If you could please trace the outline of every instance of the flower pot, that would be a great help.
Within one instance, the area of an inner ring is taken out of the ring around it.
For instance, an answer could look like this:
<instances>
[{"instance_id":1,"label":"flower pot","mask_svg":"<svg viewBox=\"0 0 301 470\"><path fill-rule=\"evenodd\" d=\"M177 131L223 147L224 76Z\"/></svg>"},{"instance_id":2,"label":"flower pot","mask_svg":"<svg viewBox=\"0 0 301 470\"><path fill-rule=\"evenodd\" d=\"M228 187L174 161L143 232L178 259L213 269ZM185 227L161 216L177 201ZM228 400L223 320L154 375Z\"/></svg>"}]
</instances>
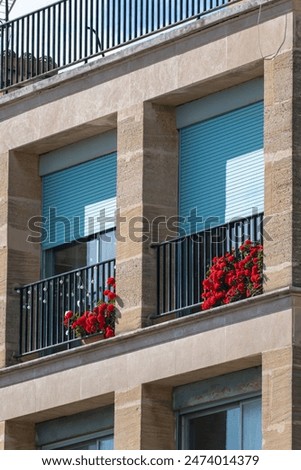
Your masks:
<instances>
[{"instance_id":1,"label":"flower pot","mask_svg":"<svg viewBox=\"0 0 301 470\"><path fill-rule=\"evenodd\" d=\"M102 334L94 334L90 336L88 336L81 338L82 344L89 344L100 341L100 340L104 339L104 335Z\"/></svg>"}]
</instances>

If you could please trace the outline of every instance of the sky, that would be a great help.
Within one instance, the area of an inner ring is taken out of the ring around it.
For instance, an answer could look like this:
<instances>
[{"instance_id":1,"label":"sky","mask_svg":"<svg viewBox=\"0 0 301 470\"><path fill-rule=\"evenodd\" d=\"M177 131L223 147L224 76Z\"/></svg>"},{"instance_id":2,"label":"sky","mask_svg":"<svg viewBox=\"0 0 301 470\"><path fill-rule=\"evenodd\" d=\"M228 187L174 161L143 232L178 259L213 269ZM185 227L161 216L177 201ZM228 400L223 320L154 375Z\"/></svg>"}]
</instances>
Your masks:
<instances>
[{"instance_id":1,"label":"sky","mask_svg":"<svg viewBox=\"0 0 301 470\"><path fill-rule=\"evenodd\" d=\"M16 0L16 2L10 15L10 19L12 19L23 15L36 10L45 6L55 3L56 0Z\"/></svg>"}]
</instances>

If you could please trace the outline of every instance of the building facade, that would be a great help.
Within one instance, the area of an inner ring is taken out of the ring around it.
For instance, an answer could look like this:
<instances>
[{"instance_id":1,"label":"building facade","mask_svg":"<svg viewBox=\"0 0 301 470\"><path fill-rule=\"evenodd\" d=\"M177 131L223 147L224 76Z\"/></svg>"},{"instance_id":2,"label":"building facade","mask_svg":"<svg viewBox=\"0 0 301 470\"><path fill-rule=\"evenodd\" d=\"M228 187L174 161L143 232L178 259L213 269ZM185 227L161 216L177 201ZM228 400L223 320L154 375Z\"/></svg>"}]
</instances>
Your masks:
<instances>
[{"instance_id":1,"label":"building facade","mask_svg":"<svg viewBox=\"0 0 301 470\"><path fill-rule=\"evenodd\" d=\"M106 26L110 31L123 22L124 45L117 47L101 36L101 53L91 49L79 65L60 68L59 45L38 55L10 46L18 58L25 55L30 74L23 77L23 62L12 74L7 64L2 30L2 95L0 101L1 229L0 302L0 437L1 449L300 449L301 321L301 292L300 143L301 5L299 0L239 0L211 2L207 11L203 2L182 2L175 8L184 9L187 17L175 22L175 10L154 7L151 18L157 18L160 31L149 35L140 26L140 41L129 38L129 17L116 8L128 2L110 2L112 9L120 12ZM264 293L207 311L201 311L201 282L213 257L229 250L248 238L264 243ZM107 277L116 276L117 287L115 336L86 345L69 334L64 326L64 311L91 308L103 293ZM34 55L46 64L45 57L52 57L50 70L37 70ZM168 11L175 24L164 27L160 21ZM143 1L138 14L149 13ZM57 26L54 8L50 23Z\"/></svg>"}]
</instances>

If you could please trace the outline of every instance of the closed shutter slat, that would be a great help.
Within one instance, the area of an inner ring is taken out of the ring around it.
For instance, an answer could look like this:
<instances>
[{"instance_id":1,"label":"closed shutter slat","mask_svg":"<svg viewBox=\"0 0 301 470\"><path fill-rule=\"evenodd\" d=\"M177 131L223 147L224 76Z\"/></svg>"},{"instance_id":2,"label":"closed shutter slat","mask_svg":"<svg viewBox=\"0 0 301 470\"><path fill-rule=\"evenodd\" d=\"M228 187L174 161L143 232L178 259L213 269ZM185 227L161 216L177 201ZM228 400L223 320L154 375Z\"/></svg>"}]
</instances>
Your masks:
<instances>
[{"instance_id":1,"label":"closed shutter slat","mask_svg":"<svg viewBox=\"0 0 301 470\"><path fill-rule=\"evenodd\" d=\"M52 248L59 245L70 242L87 235L88 225L87 218L97 217L99 213L99 208L97 204L103 202L100 207L105 209L105 214L111 215L115 208L116 188L116 153L112 153L84 163L47 175L43 177L43 215L47 220L46 227L48 235L42 244L43 249ZM100 225L95 219L95 223L90 223L89 234L98 233ZM55 217L50 220L50 210Z\"/></svg>"},{"instance_id":2,"label":"closed shutter slat","mask_svg":"<svg viewBox=\"0 0 301 470\"><path fill-rule=\"evenodd\" d=\"M179 213L181 217L188 217L192 209L197 209L197 215L203 218L203 222L197 225L197 231L205 229L205 220L213 217L217 219L213 225L223 224L233 218L250 216L254 211L263 212L264 191L263 130L263 102L261 101L180 129L180 167L179 190ZM185 223L186 234L190 231L189 225Z\"/></svg>"}]
</instances>

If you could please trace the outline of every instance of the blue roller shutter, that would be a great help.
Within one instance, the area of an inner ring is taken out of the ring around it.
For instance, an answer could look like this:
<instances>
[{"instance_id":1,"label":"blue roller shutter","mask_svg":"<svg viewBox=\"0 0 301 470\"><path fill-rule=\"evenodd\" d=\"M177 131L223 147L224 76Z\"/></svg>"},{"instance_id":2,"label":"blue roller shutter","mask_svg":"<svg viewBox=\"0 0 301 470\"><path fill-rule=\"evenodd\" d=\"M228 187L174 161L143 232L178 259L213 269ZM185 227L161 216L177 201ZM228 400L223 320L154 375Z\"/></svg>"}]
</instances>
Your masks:
<instances>
[{"instance_id":1,"label":"blue roller shutter","mask_svg":"<svg viewBox=\"0 0 301 470\"><path fill-rule=\"evenodd\" d=\"M43 176L43 216L45 217L48 236L42 243L43 249L52 248L104 230L115 225L113 219L116 202L116 152L110 154ZM112 218L104 225L104 215Z\"/></svg>"},{"instance_id":2,"label":"blue roller shutter","mask_svg":"<svg viewBox=\"0 0 301 470\"><path fill-rule=\"evenodd\" d=\"M193 209L197 212L198 217L202 217L202 221L196 225L185 223L185 229L186 233L202 230L206 227L219 225L235 218L243 218L255 212L262 212L264 200L264 171L263 148L263 102L259 101L188 126L180 129L180 163L179 186L179 214L183 217L188 217Z\"/></svg>"}]
</instances>

